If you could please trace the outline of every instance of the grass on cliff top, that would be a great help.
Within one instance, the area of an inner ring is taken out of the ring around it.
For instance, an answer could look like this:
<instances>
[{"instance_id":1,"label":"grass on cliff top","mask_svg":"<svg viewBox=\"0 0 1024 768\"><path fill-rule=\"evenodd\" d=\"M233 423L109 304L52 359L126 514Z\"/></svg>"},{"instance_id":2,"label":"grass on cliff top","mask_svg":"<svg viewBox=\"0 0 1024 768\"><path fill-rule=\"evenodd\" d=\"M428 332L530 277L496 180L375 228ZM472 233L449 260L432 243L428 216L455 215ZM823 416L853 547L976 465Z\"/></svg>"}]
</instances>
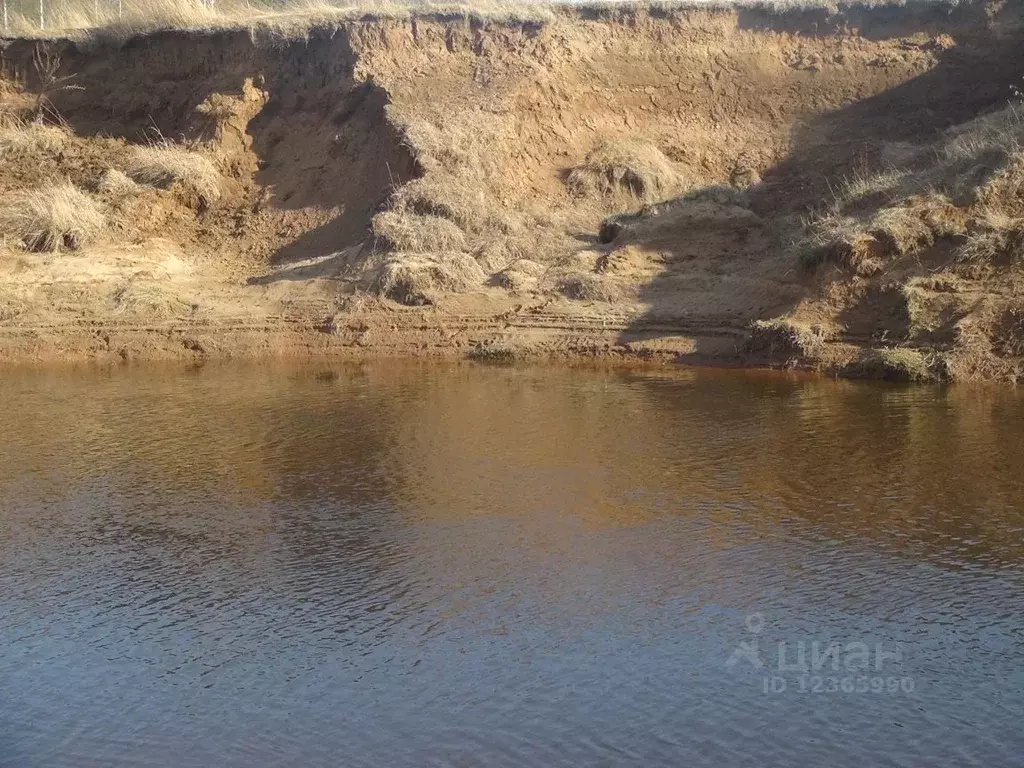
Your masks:
<instances>
[{"instance_id":1,"label":"grass on cliff top","mask_svg":"<svg viewBox=\"0 0 1024 768\"><path fill-rule=\"evenodd\" d=\"M715 10L745 7L777 12L820 8L836 12L843 7L926 6L945 7L969 4L983 0L855 0L847 3L827 0L659 0L638 3L631 0L601 0L578 2L571 0L472 0L448 2L405 0L384 0L377 2L362 0L218 0L206 4L201 0L123 0L119 3L93 0L42 0L42 20L39 0L6 0L7 17L0 30L0 38L105 40L116 41L164 30L211 31L262 27L288 35L300 35L314 27L353 20L398 19L411 17L470 18L502 23L542 23L583 11L605 14L612 17L650 10L661 12L691 9Z\"/></svg>"}]
</instances>

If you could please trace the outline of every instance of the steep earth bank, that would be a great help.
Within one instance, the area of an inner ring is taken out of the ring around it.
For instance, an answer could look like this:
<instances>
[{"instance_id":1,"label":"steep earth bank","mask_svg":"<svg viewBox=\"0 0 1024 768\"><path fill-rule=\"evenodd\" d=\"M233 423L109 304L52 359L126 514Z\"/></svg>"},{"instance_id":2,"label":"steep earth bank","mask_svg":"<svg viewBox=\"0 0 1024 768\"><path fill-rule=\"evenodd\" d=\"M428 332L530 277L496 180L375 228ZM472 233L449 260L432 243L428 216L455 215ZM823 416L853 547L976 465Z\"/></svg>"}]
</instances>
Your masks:
<instances>
[{"instance_id":1,"label":"steep earth bank","mask_svg":"<svg viewBox=\"0 0 1024 768\"><path fill-rule=\"evenodd\" d=\"M899 378L1016 379L1024 352L1024 208L1021 203L1023 129L1011 102L1024 70L1020 2L797 9L604 6L554 10L545 19L493 21L466 15L309 21L305 26L162 32L122 39L96 34L87 40L3 41L0 87L0 359L137 358L281 354L428 354L488 357L616 355L669 360L784 365Z\"/></svg>"}]
</instances>

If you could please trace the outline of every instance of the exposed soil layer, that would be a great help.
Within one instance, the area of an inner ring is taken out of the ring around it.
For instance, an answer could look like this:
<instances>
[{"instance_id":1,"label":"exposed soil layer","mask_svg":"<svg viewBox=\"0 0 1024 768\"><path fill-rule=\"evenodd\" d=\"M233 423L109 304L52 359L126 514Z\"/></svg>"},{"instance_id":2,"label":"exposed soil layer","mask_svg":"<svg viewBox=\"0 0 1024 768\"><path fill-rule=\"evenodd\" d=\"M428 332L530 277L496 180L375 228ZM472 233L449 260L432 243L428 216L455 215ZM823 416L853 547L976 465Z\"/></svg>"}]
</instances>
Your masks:
<instances>
[{"instance_id":1,"label":"exposed soil layer","mask_svg":"<svg viewBox=\"0 0 1024 768\"><path fill-rule=\"evenodd\" d=\"M617 355L659 360L783 365L904 378L1016 378L1024 349L1024 324L1016 320L1021 240L975 274L958 267L956 284L923 280L950 271L974 230L968 224L920 238L920 247L904 248L876 222L865 229L866 257L835 258L836 243L815 246L826 256L808 258L801 245L834 205L843 222L866 220L896 204L926 216L886 186L867 182L887 173L924 174L952 128L1005 108L1024 71L1020 2L825 10L580 8L558 11L553 21L517 23L423 16L313 25L301 39L267 29L157 33L122 41L2 43L0 193L8 202L48 180L68 180L93 198L105 219L103 231L88 241L59 236L57 252L39 252L21 231L7 231L0 255L0 359L193 357L276 354L436 354L501 359L529 356ZM139 149L151 144L211 161L218 175L212 192L181 172L154 175L141 168ZM952 218L975 221L984 200L944 196ZM973 183L980 189L1015 163L1012 147L982 169ZM850 204L847 191L854 182L867 191Z\"/></svg>"}]
</instances>

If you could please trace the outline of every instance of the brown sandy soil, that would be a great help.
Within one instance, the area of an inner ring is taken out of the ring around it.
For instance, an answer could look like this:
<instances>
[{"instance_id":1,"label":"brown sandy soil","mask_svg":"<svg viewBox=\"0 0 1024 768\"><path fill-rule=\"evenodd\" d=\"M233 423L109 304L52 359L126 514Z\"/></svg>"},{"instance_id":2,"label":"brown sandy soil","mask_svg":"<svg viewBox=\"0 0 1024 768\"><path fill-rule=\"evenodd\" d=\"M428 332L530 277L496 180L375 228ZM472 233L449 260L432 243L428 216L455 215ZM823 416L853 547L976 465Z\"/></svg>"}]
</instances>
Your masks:
<instances>
[{"instance_id":1,"label":"brown sandy soil","mask_svg":"<svg viewBox=\"0 0 1024 768\"><path fill-rule=\"evenodd\" d=\"M1005 107L1024 71L1020 2L831 9L584 7L556 10L548 21L490 21L463 14L314 22L301 32L270 28L158 32L132 38L3 42L0 84L0 208L24 204L20 196L48 181L72 183L88 196L104 225L79 235L60 224L50 252L26 229L7 224L0 256L0 359L130 359L297 354L474 356L495 359L535 356L618 356L656 360L784 365L899 378L1017 378L1024 343L1024 303L1017 304L1024 249L1016 179L1018 124ZM997 239L982 263L963 253ZM196 170L195 157L213 164L213 181ZM164 149L155 174L144 149ZM968 121L1000 114L997 128ZM958 141L954 128L984 138Z\"/></svg>"}]
</instances>

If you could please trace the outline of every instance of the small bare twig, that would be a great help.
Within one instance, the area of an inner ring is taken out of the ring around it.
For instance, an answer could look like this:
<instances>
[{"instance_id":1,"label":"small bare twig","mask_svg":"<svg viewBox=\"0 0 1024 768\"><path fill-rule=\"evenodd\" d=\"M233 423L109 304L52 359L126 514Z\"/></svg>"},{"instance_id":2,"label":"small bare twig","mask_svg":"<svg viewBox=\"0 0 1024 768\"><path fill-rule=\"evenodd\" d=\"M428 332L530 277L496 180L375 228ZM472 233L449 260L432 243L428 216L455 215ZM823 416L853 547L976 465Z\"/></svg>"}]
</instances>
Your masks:
<instances>
[{"instance_id":1,"label":"small bare twig","mask_svg":"<svg viewBox=\"0 0 1024 768\"><path fill-rule=\"evenodd\" d=\"M68 75L60 76L61 60L59 54L52 54L47 46L41 42L36 45L33 54L33 64L40 83L36 101L34 118L36 122L41 122L46 118L61 124L65 122L53 104L52 95L62 91L71 90L84 90L84 88L71 82L77 75L73 73Z\"/></svg>"}]
</instances>

